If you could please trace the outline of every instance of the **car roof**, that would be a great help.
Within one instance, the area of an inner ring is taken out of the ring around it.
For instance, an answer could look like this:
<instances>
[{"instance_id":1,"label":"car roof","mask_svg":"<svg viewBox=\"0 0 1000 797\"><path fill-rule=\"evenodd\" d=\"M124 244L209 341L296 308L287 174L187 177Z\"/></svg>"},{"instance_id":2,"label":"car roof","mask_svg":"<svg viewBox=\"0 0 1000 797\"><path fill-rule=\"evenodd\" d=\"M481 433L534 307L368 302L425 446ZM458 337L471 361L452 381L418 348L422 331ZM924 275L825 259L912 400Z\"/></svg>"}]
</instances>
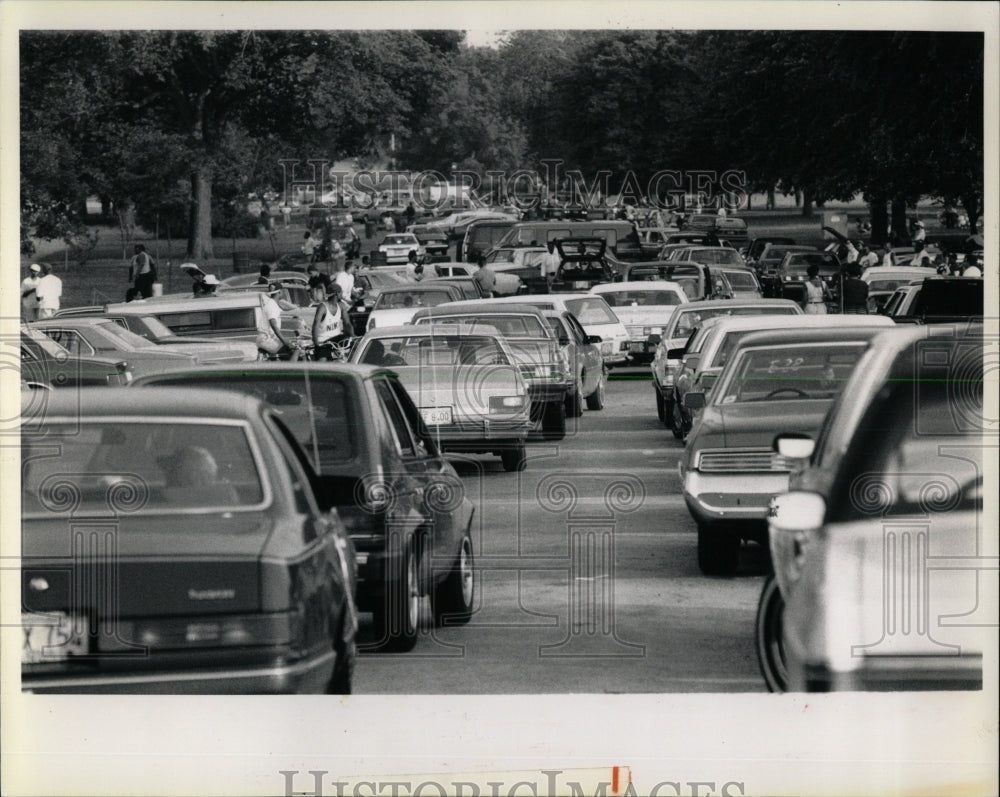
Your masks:
<instances>
[{"instance_id":1,"label":"car roof","mask_svg":"<svg viewBox=\"0 0 1000 797\"><path fill-rule=\"evenodd\" d=\"M126 303L110 303L105 306L105 312L125 313L142 315L155 314L169 310L187 310L241 308L260 305L259 292L240 290L232 290L210 296L194 297L189 293L170 294L139 299Z\"/></svg>"},{"instance_id":2,"label":"car roof","mask_svg":"<svg viewBox=\"0 0 1000 797\"><path fill-rule=\"evenodd\" d=\"M431 308L422 308L415 317L438 316L445 316L458 312L465 314L472 312L497 314L541 316L542 312L537 306L526 303L511 303L488 300L463 300L444 304Z\"/></svg>"},{"instance_id":3,"label":"car roof","mask_svg":"<svg viewBox=\"0 0 1000 797\"><path fill-rule=\"evenodd\" d=\"M446 279L430 279L420 282L409 282L404 285L393 286L382 289L381 295L401 293L426 292L430 290L439 291L451 289L456 292L459 290L458 286L450 284L454 278Z\"/></svg>"},{"instance_id":4,"label":"car roof","mask_svg":"<svg viewBox=\"0 0 1000 797\"><path fill-rule=\"evenodd\" d=\"M739 344L740 348L756 346L762 347L787 345L803 343L869 340L885 331L886 326L881 324L840 327L823 327L810 329L792 328L777 330L766 330L751 332L741 338Z\"/></svg>"},{"instance_id":5,"label":"car roof","mask_svg":"<svg viewBox=\"0 0 1000 797\"><path fill-rule=\"evenodd\" d=\"M489 324L477 322L471 323L463 323L415 324L410 324L387 327L378 327L366 333L364 337L368 339L403 336L412 337L421 337L466 335L479 337L488 336L499 338L504 337L497 328ZM420 315L419 312L414 318Z\"/></svg>"},{"instance_id":6,"label":"car roof","mask_svg":"<svg viewBox=\"0 0 1000 797\"><path fill-rule=\"evenodd\" d=\"M707 310L754 307L783 307L798 306L797 302L787 299L767 298L769 299L724 300L726 299L700 301L679 305L675 312L681 313L688 312L698 312Z\"/></svg>"},{"instance_id":7,"label":"car roof","mask_svg":"<svg viewBox=\"0 0 1000 797\"><path fill-rule=\"evenodd\" d=\"M70 315L37 320L37 321L30 322L30 326L41 329L55 327L66 327L95 326L109 323L114 324L113 320L103 315L87 316L76 316Z\"/></svg>"},{"instance_id":8,"label":"car roof","mask_svg":"<svg viewBox=\"0 0 1000 797\"><path fill-rule=\"evenodd\" d=\"M254 417L260 413L261 403L250 397L234 400L232 393L215 390L144 386L140 402L133 387L99 387L68 390L54 390L46 394L44 412L46 419L68 417L74 420L85 420L89 417L132 417L148 418L151 422L159 418L204 418L224 420L237 420ZM197 373L210 370L202 366Z\"/></svg>"},{"instance_id":9,"label":"car roof","mask_svg":"<svg viewBox=\"0 0 1000 797\"><path fill-rule=\"evenodd\" d=\"M706 324L712 324L715 329L722 330L719 334L733 330L738 330L759 328L766 329L777 329L786 328L799 329L818 326L831 327L880 326L889 327L895 323L890 318L879 315L847 314L809 315L776 315L763 314L747 316L719 316L706 320Z\"/></svg>"},{"instance_id":10,"label":"car roof","mask_svg":"<svg viewBox=\"0 0 1000 797\"><path fill-rule=\"evenodd\" d=\"M681 285L676 282L663 280L648 280L644 281L606 283L593 286L588 292L598 294L625 291L631 292L672 290L686 296Z\"/></svg>"}]
</instances>

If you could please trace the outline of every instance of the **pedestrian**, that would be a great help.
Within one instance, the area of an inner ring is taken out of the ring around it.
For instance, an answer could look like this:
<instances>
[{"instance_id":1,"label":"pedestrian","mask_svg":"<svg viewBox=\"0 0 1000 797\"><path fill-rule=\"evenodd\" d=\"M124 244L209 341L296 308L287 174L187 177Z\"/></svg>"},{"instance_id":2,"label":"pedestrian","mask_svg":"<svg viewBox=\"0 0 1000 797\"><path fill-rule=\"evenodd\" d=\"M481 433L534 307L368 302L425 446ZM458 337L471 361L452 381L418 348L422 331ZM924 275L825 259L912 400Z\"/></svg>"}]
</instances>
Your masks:
<instances>
[{"instance_id":1,"label":"pedestrian","mask_svg":"<svg viewBox=\"0 0 1000 797\"><path fill-rule=\"evenodd\" d=\"M917 253L913 259L911 265L921 267L932 266L934 263L934 257L925 247L923 241L919 241L915 243L915 248Z\"/></svg>"},{"instance_id":2,"label":"pedestrian","mask_svg":"<svg viewBox=\"0 0 1000 797\"><path fill-rule=\"evenodd\" d=\"M259 350L271 355L277 355L284 350L291 349L281 330L281 309L275 299L280 292L282 285L278 282L272 282L268 287L265 292L260 294L260 306L261 312L257 321L257 336L255 342Z\"/></svg>"},{"instance_id":3,"label":"pedestrian","mask_svg":"<svg viewBox=\"0 0 1000 797\"><path fill-rule=\"evenodd\" d=\"M134 255L130 262L129 273L129 280L139 292L143 299L153 296L153 286L157 278L155 260L147 253L143 244L136 244L134 248Z\"/></svg>"},{"instance_id":4,"label":"pedestrian","mask_svg":"<svg viewBox=\"0 0 1000 797\"><path fill-rule=\"evenodd\" d=\"M492 298L494 295L494 291L496 283L496 278L494 273L485 262L485 258L481 258L479 267L473 276L474 280L479 285L483 298Z\"/></svg>"},{"instance_id":5,"label":"pedestrian","mask_svg":"<svg viewBox=\"0 0 1000 797\"><path fill-rule=\"evenodd\" d=\"M38 305L37 288L41 279L42 267L34 263L29 266L29 272L21 284L21 306L22 320L28 322L36 320L38 316Z\"/></svg>"},{"instance_id":6,"label":"pedestrian","mask_svg":"<svg viewBox=\"0 0 1000 797\"><path fill-rule=\"evenodd\" d=\"M284 228L288 228L290 224L291 206L286 202L280 208L283 219Z\"/></svg>"},{"instance_id":7,"label":"pedestrian","mask_svg":"<svg viewBox=\"0 0 1000 797\"><path fill-rule=\"evenodd\" d=\"M881 259L881 265L885 267L895 266L895 258L889 242L886 242L883 246L883 253Z\"/></svg>"},{"instance_id":8,"label":"pedestrian","mask_svg":"<svg viewBox=\"0 0 1000 797\"><path fill-rule=\"evenodd\" d=\"M411 224L413 226L416 215L416 210L413 201L410 201L407 206L405 210L405 218L407 229Z\"/></svg>"},{"instance_id":9,"label":"pedestrian","mask_svg":"<svg viewBox=\"0 0 1000 797\"><path fill-rule=\"evenodd\" d=\"M406 265L406 278L411 281L416 281L416 270L418 265L419 265L416 251L412 250L408 254L408 259Z\"/></svg>"},{"instance_id":10,"label":"pedestrian","mask_svg":"<svg viewBox=\"0 0 1000 797\"><path fill-rule=\"evenodd\" d=\"M846 270L846 278L842 281L843 313L848 314L868 314L868 301L869 285L861 279L861 267L855 263L849 263Z\"/></svg>"},{"instance_id":11,"label":"pedestrian","mask_svg":"<svg viewBox=\"0 0 1000 797\"><path fill-rule=\"evenodd\" d=\"M857 263L859 258L859 251L851 240L849 239L845 243L846 251L846 262L850 264Z\"/></svg>"},{"instance_id":12,"label":"pedestrian","mask_svg":"<svg viewBox=\"0 0 1000 797\"><path fill-rule=\"evenodd\" d=\"M926 239L926 233L924 223L919 219L914 223L912 239L915 246L919 241L922 245Z\"/></svg>"},{"instance_id":13,"label":"pedestrian","mask_svg":"<svg viewBox=\"0 0 1000 797\"><path fill-rule=\"evenodd\" d=\"M42 263L42 275L36 288L36 294L38 301L38 319L52 318L60 307L60 303L62 292L62 281L52 271L52 266L47 263Z\"/></svg>"},{"instance_id":14,"label":"pedestrian","mask_svg":"<svg viewBox=\"0 0 1000 797\"><path fill-rule=\"evenodd\" d=\"M547 253L542 259L540 266L541 275L546 281L549 286L557 274L561 262L561 258L557 250L555 240L547 242Z\"/></svg>"},{"instance_id":15,"label":"pedestrian","mask_svg":"<svg viewBox=\"0 0 1000 797\"><path fill-rule=\"evenodd\" d=\"M808 280L805 284L807 295L805 311L808 314L827 314L826 302L831 298L827 286L819 276L819 266L815 263L808 266L807 271Z\"/></svg>"},{"instance_id":16,"label":"pedestrian","mask_svg":"<svg viewBox=\"0 0 1000 797\"><path fill-rule=\"evenodd\" d=\"M344 300L351 302L353 298L355 283L355 264L353 260L347 260L344 264L344 269L336 274L333 281L341 287L341 293Z\"/></svg>"},{"instance_id":17,"label":"pedestrian","mask_svg":"<svg viewBox=\"0 0 1000 797\"><path fill-rule=\"evenodd\" d=\"M348 337L345 333L349 317L348 312L341 301L341 288L337 283L333 283L326 287L326 297L317 306L313 321L311 333L314 347L313 353L314 359L333 360L333 345Z\"/></svg>"},{"instance_id":18,"label":"pedestrian","mask_svg":"<svg viewBox=\"0 0 1000 797\"><path fill-rule=\"evenodd\" d=\"M311 232L307 230L304 234L304 240L301 249L302 253L307 257L309 263L314 263L316 259L315 250L315 240L311 237Z\"/></svg>"},{"instance_id":19,"label":"pedestrian","mask_svg":"<svg viewBox=\"0 0 1000 797\"><path fill-rule=\"evenodd\" d=\"M271 267L267 264L261 264L258 278L255 284L258 285L267 285L270 281Z\"/></svg>"}]
</instances>

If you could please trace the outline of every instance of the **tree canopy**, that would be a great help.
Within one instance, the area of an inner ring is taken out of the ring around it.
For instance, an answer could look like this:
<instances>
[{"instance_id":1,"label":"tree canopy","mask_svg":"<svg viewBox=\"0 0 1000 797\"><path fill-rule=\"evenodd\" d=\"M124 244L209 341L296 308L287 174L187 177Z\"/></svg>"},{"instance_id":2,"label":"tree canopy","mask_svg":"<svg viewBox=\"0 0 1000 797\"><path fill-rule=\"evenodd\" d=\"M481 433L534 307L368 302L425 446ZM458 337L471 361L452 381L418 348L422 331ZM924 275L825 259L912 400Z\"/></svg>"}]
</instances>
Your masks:
<instances>
[{"instance_id":1,"label":"tree canopy","mask_svg":"<svg viewBox=\"0 0 1000 797\"><path fill-rule=\"evenodd\" d=\"M874 203L910 203L925 195L962 203L974 219L983 209L983 36L978 33L815 31L516 31L496 49L468 47L460 31L419 31L194 31L22 32L21 37L21 202L23 234L46 234L82 219L88 195L118 207L133 206L140 223L162 218L187 234L189 257L210 257L213 214L253 192L281 186L281 159L365 157L385 152L390 135L399 145L394 154L403 168L475 171L537 169L544 158L590 175L607 172L614 190L631 173L643 187L660 170L743 171L750 186L802 191L810 202L845 198L861 191Z\"/></svg>"}]
</instances>

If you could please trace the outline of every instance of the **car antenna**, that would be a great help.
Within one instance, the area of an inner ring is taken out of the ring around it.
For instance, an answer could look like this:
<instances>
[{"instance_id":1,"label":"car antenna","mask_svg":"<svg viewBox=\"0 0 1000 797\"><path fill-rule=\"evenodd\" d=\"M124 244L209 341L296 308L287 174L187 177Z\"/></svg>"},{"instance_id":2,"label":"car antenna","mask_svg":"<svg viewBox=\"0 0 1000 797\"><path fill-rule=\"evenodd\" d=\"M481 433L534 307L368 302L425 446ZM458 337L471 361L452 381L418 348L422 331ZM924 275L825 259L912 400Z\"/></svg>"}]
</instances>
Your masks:
<instances>
[{"instance_id":1,"label":"car antenna","mask_svg":"<svg viewBox=\"0 0 1000 797\"><path fill-rule=\"evenodd\" d=\"M310 433L312 444L316 475L321 475L321 466L319 454L317 431L315 419L314 405L312 399L310 373L308 369L304 369L304 378Z\"/></svg>"}]
</instances>

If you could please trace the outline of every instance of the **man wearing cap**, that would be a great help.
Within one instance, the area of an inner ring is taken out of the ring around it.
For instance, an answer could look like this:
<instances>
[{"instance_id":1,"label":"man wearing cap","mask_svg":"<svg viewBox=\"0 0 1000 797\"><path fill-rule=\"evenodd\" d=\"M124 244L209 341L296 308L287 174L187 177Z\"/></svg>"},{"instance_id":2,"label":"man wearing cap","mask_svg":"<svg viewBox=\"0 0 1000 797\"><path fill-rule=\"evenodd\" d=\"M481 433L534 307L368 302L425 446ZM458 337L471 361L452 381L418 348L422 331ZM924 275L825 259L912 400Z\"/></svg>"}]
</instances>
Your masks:
<instances>
[{"instance_id":1,"label":"man wearing cap","mask_svg":"<svg viewBox=\"0 0 1000 797\"><path fill-rule=\"evenodd\" d=\"M52 271L51 265L47 263L42 263L42 276L36 288L36 295L38 299L38 319L51 318L60 307L60 302L62 291L62 282Z\"/></svg>"},{"instance_id":2,"label":"man wearing cap","mask_svg":"<svg viewBox=\"0 0 1000 797\"><path fill-rule=\"evenodd\" d=\"M267 288L265 292L260 295L261 312L258 324L258 333L256 341L257 348L270 354L277 354L284 349L290 349L290 345L285 339L281 330L281 310L274 298L281 292L281 283L273 282Z\"/></svg>"},{"instance_id":3,"label":"man wearing cap","mask_svg":"<svg viewBox=\"0 0 1000 797\"><path fill-rule=\"evenodd\" d=\"M21 302L22 320L28 322L36 320L38 316L38 299L36 293L41 277L42 267L34 263L29 266L29 275L21 282Z\"/></svg>"}]
</instances>

